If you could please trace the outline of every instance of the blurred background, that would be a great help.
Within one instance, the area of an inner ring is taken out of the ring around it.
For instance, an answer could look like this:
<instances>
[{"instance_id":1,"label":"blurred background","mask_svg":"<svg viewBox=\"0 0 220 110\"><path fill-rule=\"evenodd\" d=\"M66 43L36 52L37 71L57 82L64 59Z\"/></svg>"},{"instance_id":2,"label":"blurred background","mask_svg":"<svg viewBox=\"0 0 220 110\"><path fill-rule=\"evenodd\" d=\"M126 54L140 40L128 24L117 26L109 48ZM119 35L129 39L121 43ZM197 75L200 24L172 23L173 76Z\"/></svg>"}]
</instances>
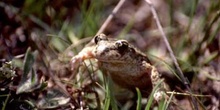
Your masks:
<instances>
[{"instance_id":1,"label":"blurred background","mask_svg":"<svg viewBox=\"0 0 220 110\"><path fill-rule=\"evenodd\" d=\"M103 86L104 80L100 71L92 68L92 61L85 62L84 66L88 68L81 68L77 74L73 74L69 63L71 58L79 52L92 38L98 31L119 1L117 0L56 0L0 0L0 7L0 73L1 71L0 80L0 99L2 110L12 109L14 106L16 110L24 109L32 109L36 108L41 109L104 109L107 105ZM220 109L220 26L220 0L193 0L189 1L181 0L152 0L166 35L183 72L188 79L191 88L194 94L205 95L209 96L197 97L199 109L204 109L215 110ZM179 79L175 76L176 70L170 57L165 44L157 27L149 7L144 0L127 0L115 15L104 31L104 33L110 37L118 39L125 39L148 55L154 64L163 75L172 90L187 93L186 89ZM179 105L184 105L184 109L189 110L193 108L188 96L176 96L176 97ZM127 99L121 104L115 104L121 109L131 109L137 99Z\"/></svg>"}]
</instances>

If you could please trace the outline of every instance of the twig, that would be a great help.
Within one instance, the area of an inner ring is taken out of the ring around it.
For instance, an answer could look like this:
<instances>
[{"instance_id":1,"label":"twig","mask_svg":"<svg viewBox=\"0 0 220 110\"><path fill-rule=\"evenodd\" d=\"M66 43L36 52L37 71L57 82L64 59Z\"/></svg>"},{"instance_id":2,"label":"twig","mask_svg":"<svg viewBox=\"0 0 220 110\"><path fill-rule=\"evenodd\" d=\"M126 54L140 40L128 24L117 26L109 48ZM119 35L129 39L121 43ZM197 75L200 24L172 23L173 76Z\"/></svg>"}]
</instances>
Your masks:
<instances>
[{"instance_id":1,"label":"twig","mask_svg":"<svg viewBox=\"0 0 220 110\"><path fill-rule=\"evenodd\" d=\"M165 92L168 94L183 95L187 96L190 95L189 93L185 93L175 92ZM192 95L196 97L209 97L209 98L213 95L203 95L195 94L190 94Z\"/></svg>"},{"instance_id":2,"label":"twig","mask_svg":"<svg viewBox=\"0 0 220 110\"><path fill-rule=\"evenodd\" d=\"M149 0L145 0L150 7L151 11L156 22L158 28L162 35L162 37L168 50L171 57L173 61L176 68L177 68L177 72L180 77L182 80L182 81L186 87L187 89L190 93L191 98L195 109L198 110L198 108L197 103L195 99L192 95L192 91L189 86L188 80L184 77L183 73L177 61L176 57L175 57L170 45L165 34L163 30L157 14L155 9L151 1Z\"/></svg>"},{"instance_id":3,"label":"twig","mask_svg":"<svg viewBox=\"0 0 220 110\"><path fill-rule=\"evenodd\" d=\"M99 30L96 34L97 35L103 33L103 32L106 28L107 26L110 22L114 16L118 11L124 3L126 0L120 0L119 2L113 10L112 12L105 21Z\"/></svg>"}]
</instances>

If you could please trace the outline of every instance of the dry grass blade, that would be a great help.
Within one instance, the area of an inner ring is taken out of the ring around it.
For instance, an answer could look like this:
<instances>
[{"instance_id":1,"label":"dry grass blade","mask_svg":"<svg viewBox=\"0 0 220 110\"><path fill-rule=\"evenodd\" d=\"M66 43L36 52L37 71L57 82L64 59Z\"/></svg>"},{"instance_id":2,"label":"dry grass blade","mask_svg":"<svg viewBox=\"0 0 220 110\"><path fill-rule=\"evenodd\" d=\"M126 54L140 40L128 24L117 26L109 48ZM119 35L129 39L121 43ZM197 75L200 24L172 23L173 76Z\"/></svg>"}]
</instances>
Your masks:
<instances>
[{"instance_id":1,"label":"dry grass blade","mask_svg":"<svg viewBox=\"0 0 220 110\"><path fill-rule=\"evenodd\" d=\"M108 24L109 24L113 17L118 11L124 3L126 0L120 0L116 7L114 8L112 12L105 21L99 30L96 34L97 35L102 33L106 28Z\"/></svg>"},{"instance_id":2,"label":"dry grass blade","mask_svg":"<svg viewBox=\"0 0 220 110\"><path fill-rule=\"evenodd\" d=\"M190 89L189 84L186 78L185 78L181 69L173 52L170 45L164 32L161 24L159 20L159 18L155 9L151 1L149 0L145 0L148 4L150 7L151 11L153 15L153 17L155 20L158 28L162 35L162 37L165 43L171 57L173 61L176 68L177 68L178 74L180 77L182 81L190 93L191 95L192 93L192 90ZM194 97L192 97L192 94L191 96L193 104L195 109L198 110L197 102L196 101Z\"/></svg>"},{"instance_id":3,"label":"dry grass blade","mask_svg":"<svg viewBox=\"0 0 220 110\"><path fill-rule=\"evenodd\" d=\"M189 96L190 94L191 93L187 93L173 92L165 92L168 94L183 95ZM192 96L199 97L211 97L211 95L203 95L195 94L191 94Z\"/></svg>"}]
</instances>

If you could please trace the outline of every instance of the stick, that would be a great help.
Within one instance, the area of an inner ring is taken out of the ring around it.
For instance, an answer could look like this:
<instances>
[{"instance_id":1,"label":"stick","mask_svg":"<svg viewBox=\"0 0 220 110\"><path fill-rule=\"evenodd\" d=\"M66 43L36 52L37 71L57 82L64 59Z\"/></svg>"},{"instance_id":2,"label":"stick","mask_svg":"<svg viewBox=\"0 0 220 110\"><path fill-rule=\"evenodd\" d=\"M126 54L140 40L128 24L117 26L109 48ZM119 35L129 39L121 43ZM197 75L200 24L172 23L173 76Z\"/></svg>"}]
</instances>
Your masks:
<instances>
[{"instance_id":1,"label":"stick","mask_svg":"<svg viewBox=\"0 0 220 110\"><path fill-rule=\"evenodd\" d=\"M180 77L182 80L182 81L186 87L187 89L190 93L191 98L195 109L198 110L198 107L195 99L192 95L192 90L190 89L188 81L183 74L183 73L177 61L176 57L175 57L170 45L164 32L161 24L159 20L158 16L154 7L151 1L149 0L145 0L150 7L152 14L153 14L153 18L155 19L157 26L162 35L162 37L164 41L170 55L174 63L175 67L176 67L178 72L177 72Z\"/></svg>"},{"instance_id":2,"label":"stick","mask_svg":"<svg viewBox=\"0 0 220 110\"><path fill-rule=\"evenodd\" d=\"M110 22L114 16L118 11L124 3L126 0L120 0L119 2L113 10L112 12L105 21L99 30L96 34L97 35L103 33L103 32L106 28L107 26Z\"/></svg>"}]
</instances>

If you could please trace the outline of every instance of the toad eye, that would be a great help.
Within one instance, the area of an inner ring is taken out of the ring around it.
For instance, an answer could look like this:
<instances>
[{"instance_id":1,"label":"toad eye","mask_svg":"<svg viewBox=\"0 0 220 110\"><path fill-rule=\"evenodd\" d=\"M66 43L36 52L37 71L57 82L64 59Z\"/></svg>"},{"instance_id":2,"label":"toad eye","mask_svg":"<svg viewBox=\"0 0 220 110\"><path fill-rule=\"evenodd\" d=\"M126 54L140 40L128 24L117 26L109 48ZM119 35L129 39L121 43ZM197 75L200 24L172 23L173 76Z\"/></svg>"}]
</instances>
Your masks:
<instances>
[{"instance_id":1,"label":"toad eye","mask_svg":"<svg viewBox=\"0 0 220 110\"><path fill-rule=\"evenodd\" d=\"M105 34L98 34L100 35L96 35L94 39L94 42L97 44L99 41L103 40L107 41L108 39Z\"/></svg>"},{"instance_id":2,"label":"toad eye","mask_svg":"<svg viewBox=\"0 0 220 110\"><path fill-rule=\"evenodd\" d=\"M128 48L128 42L124 40L119 40L121 41L116 41L116 43L115 43L119 50L120 51L122 51Z\"/></svg>"}]
</instances>

